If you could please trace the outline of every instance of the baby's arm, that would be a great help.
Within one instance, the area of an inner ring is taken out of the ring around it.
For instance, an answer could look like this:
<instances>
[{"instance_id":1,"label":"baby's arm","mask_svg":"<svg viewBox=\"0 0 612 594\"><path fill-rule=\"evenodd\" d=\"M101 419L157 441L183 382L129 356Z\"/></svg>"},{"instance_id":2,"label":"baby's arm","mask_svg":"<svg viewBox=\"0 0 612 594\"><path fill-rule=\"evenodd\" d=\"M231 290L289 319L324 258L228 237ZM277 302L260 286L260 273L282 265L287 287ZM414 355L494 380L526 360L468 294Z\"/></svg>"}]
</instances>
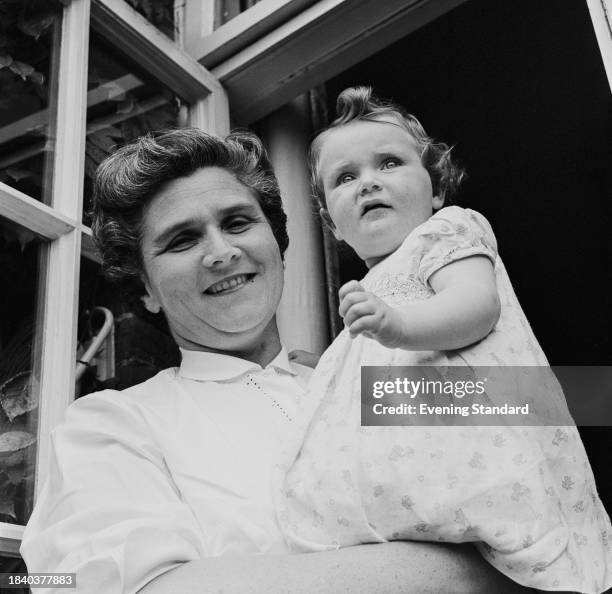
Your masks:
<instances>
[{"instance_id":1,"label":"baby's arm","mask_svg":"<svg viewBox=\"0 0 612 594\"><path fill-rule=\"evenodd\" d=\"M451 350L464 347L483 338L492 330L500 315L500 304L496 286L494 270L491 262L486 256L472 256L449 263L431 275L429 282L436 294L429 299L394 308L363 288L357 281L350 281L340 289L340 313L352 337L362 334L374 339L389 348L401 348L407 350Z\"/></svg>"}]
</instances>

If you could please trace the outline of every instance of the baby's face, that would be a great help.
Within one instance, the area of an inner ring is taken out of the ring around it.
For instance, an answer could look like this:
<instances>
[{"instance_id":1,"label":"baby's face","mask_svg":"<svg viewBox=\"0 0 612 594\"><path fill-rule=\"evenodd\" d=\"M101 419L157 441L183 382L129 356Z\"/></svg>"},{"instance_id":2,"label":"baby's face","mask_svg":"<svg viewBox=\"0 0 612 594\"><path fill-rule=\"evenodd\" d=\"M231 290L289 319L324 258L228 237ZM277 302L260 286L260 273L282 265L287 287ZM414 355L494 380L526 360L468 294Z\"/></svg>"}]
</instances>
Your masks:
<instances>
[{"instance_id":1,"label":"baby's face","mask_svg":"<svg viewBox=\"0 0 612 594\"><path fill-rule=\"evenodd\" d=\"M411 231L430 217L434 208L442 207L442 201L432 195L432 186L428 172L422 165L418 148L413 138L405 129L388 121L357 121L332 130L323 138L319 158L319 173L323 187L329 216L334 225L336 238L345 240L370 267L377 263L398 248Z\"/></svg>"}]
</instances>

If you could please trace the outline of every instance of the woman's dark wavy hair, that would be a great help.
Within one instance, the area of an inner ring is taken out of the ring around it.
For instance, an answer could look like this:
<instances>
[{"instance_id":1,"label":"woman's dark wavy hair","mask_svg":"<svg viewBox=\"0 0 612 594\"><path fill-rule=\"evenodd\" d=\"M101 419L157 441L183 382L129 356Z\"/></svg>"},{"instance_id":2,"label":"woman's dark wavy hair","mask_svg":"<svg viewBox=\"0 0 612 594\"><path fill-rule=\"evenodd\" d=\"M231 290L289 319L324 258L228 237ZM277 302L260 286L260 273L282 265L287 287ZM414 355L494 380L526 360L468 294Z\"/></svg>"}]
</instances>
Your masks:
<instances>
[{"instance_id":1,"label":"woman's dark wavy hair","mask_svg":"<svg viewBox=\"0 0 612 594\"><path fill-rule=\"evenodd\" d=\"M326 205L323 185L319 173L319 159L321 148L326 138L334 129L356 121L383 121L400 126L412 136L421 152L421 162L431 177L433 195L442 198L445 202L450 201L457 191L465 173L463 169L455 163L451 157L451 147L428 136L418 119L400 106L393 103L380 100L374 95L370 87L349 87L339 94L336 104L337 118L326 128L317 134L310 146L309 163L313 191L321 207L326 209Z\"/></svg>"},{"instance_id":2,"label":"woman's dark wavy hair","mask_svg":"<svg viewBox=\"0 0 612 594\"><path fill-rule=\"evenodd\" d=\"M100 164L95 175L91 214L93 235L102 258L102 269L106 278L121 285L129 293L141 295L144 289L141 279L144 269L141 250L141 238L144 209L164 184L175 179L188 176L200 168L215 166L228 170L246 187L253 191L269 223L282 255L288 246L286 215L283 209L278 183L265 150L259 138L247 132L235 132L223 139L206 133L198 129L183 128L148 134L119 149Z\"/></svg>"}]
</instances>

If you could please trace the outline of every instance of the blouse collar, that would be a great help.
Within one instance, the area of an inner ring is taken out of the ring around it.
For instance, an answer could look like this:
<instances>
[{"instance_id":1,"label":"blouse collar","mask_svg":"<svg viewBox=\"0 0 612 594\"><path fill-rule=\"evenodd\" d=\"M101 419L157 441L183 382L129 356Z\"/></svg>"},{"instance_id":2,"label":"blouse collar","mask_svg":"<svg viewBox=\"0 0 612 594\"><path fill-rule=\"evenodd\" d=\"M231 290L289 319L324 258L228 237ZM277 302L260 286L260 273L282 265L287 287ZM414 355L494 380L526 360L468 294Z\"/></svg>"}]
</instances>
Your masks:
<instances>
[{"instance_id":1,"label":"blouse collar","mask_svg":"<svg viewBox=\"0 0 612 594\"><path fill-rule=\"evenodd\" d=\"M203 381L220 381L234 379L252 370L260 371L264 368L258 364L241 358L225 354L188 350L180 348L182 359L179 371L181 377ZM265 368L274 368L296 376L297 372L292 368L288 358L286 349L283 345L280 352Z\"/></svg>"}]
</instances>

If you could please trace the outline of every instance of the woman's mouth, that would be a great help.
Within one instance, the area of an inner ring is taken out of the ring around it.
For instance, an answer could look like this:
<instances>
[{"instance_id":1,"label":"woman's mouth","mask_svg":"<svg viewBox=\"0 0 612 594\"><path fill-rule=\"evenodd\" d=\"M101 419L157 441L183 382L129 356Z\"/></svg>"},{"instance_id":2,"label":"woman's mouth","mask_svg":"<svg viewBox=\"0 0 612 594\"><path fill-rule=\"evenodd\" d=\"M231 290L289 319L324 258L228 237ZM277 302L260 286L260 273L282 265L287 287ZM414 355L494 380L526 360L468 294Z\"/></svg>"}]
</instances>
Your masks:
<instances>
[{"instance_id":1,"label":"woman's mouth","mask_svg":"<svg viewBox=\"0 0 612 594\"><path fill-rule=\"evenodd\" d=\"M204 292L210 295L216 295L223 294L237 290L253 279L256 274L238 274L240 275L235 275L222 280L210 286Z\"/></svg>"}]
</instances>

